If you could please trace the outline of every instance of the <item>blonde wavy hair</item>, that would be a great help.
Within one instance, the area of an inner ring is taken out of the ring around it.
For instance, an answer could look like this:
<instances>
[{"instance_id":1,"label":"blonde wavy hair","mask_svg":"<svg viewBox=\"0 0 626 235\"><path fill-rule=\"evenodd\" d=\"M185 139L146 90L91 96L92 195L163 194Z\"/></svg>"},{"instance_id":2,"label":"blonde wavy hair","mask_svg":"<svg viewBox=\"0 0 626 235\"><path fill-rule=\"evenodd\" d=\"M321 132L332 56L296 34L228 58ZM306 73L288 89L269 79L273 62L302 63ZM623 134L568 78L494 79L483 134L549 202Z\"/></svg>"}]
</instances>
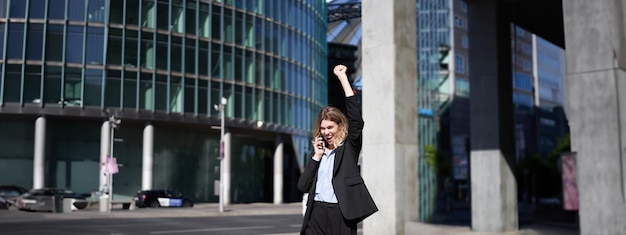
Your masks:
<instances>
[{"instance_id":1,"label":"blonde wavy hair","mask_svg":"<svg viewBox=\"0 0 626 235\"><path fill-rule=\"evenodd\" d=\"M326 120L335 122L338 126L338 133L334 139L334 146L337 147L341 146L345 141L347 137L348 133L348 122L347 118L338 108L330 106L326 106L320 110L315 122L312 141L313 145L315 142L317 137L321 135L321 121Z\"/></svg>"}]
</instances>

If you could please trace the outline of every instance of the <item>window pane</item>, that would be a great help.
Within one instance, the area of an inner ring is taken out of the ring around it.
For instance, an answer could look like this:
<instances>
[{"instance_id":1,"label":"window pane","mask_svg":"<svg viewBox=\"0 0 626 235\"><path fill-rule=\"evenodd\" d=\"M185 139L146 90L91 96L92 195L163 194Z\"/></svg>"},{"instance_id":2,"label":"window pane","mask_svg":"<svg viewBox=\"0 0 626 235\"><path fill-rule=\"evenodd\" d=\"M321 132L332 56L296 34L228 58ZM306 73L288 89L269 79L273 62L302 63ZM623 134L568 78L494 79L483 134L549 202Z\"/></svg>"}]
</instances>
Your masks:
<instances>
[{"instance_id":1,"label":"window pane","mask_svg":"<svg viewBox=\"0 0 626 235\"><path fill-rule=\"evenodd\" d=\"M127 67L137 67L138 63L137 64L138 57L137 59L138 39L138 32L134 30L127 30L126 33L125 37L126 41L125 40L124 61L124 65Z\"/></svg>"},{"instance_id":2,"label":"window pane","mask_svg":"<svg viewBox=\"0 0 626 235\"><path fill-rule=\"evenodd\" d=\"M211 22L212 20L211 31L211 37L214 39L221 40L221 34L222 30L221 23L222 19L221 18L222 16L221 11L222 7L217 7L213 7Z\"/></svg>"},{"instance_id":3,"label":"window pane","mask_svg":"<svg viewBox=\"0 0 626 235\"><path fill-rule=\"evenodd\" d=\"M120 107L120 97L121 93L120 91L121 71L117 70L106 70L105 91L105 107Z\"/></svg>"},{"instance_id":4,"label":"window pane","mask_svg":"<svg viewBox=\"0 0 626 235\"><path fill-rule=\"evenodd\" d=\"M155 50L153 40L153 35L152 33L142 32L142 36L141 49L141 57L140 55L142 65L141 67L145 68L154 69L155 63Z\"/></svg>"},{"instance_id":5,"label":"window pane","mask_svg":"<svg viewBox=\"0 0 626 235\"><path fill-rule=\"evenodd\" d=\"M107 64L121 65L122 61L122 57L121 59L122 53L122 36L121 38L122 31L121 29L111 28L109 31L109 38L107 48Z\"/></svg>"},{"instance_id":6,"label":"window pane","mask_svg":"<svg viewBox=\"0 0 626 235\"><path fill-rule=\"evenodd\" d=\"M63 45L63 25L59 25L49 24L47 28L46 43L46 61L62 61Z\"/></svg>"},{"instance_id":7,"label":"window pane","mask_svg":"<svg viewBox=\"0 0 626 235\"><path fill-rule=\"evenodd\" d=\"M173 71L182 71L181 65L182 61L182 38L180 37L173 36L171 37L172 41L171 45L170 64L171 62L170 69Z\"/></svg>"},{"instance_id":8,"label":"window pane","mask_svg":"<svg viewBox=\"0 0 626 235\"><path fill-rule=\"evenodd\" d=\"M48 18L51 19L58 19L62 20L65 19L65 0L49 0L48 8Z\"/></svg>"},{"instance_id":9,"label":"window pane","mask_svg":"<svg viewBox=\"0 0 626 235\"><path fill-rule=\"evenodd\" d=\"M88 27L87 30L86 53L86 64L103 64L104 46L104 28L98 27Z\"/></svg>"},{"instance_id":10,"label":"window pane","mask_svg":"<svg viewBox=\"0 0 626 235\"><path fill-rule=\"evenodd\" d=\"M156 65L157 69L161 69L166 70L168 69L168 39L166 35L163 35L157 34L157 42L156 55L160 55L155 58L156 60Z\"/></svg>"},{"instance_id":11,"label":"window pane","mask_svg":"<svg viewBox=\"0 0 626 235\"><path fill-rule=\"evenodd\" d=\"M140 76L140 85L139 104L139 108L142 109L149 110L153 110L154 96L154 90L152 84L152 78L153 74L147 73L141 73Z\"/></svg>"},{"instance_id":12,"label":"window pane","mask_svg":"<svg viewBox=\"0 0 626 235\"><path fill-rule=\"evenodd\" d=\"M102 70L87 69L85 72L84 102L82 103L86 106L101 106L102 84L103 79L102 74Z\"/></svg>"},{"instance_id":13,"label":"window pane","mask_svg":"<svg viewBox=\"0 0 626 235\"><path fill-rule=\"evenodd\" d=\"M182 79L179 77L172 76L170 82L169 91L170 97L169 95L170 112L177 113L182 113L183 111L183 94Z\"/></svg>"},{"instance_id":14,"label":"window pane","mask_svg":"<svg viewBox=\"0 0 626 235\"><path fill-rule=\"evenodd\" d=\"M135 0L131 1L126 0L126 11L125 15L126 19L126 24L133 25L138 25L139 19L138 20L139 14L139 1Z\"/></svg>"},{"instance_id":15,"label":"window pane","mask_svg":"<svg viewBox=\"0 0 626 235\"><path fill-rule=\"evenodd\" d=\"M77 68L65 68L64 89L64 104L68 106L78 106L82 105L82 73L81 69Z\"/></svg>"},{"instance_id":16,"label":"window pane","mask_svg":"<svg viewBox=\"0 0 626 235\"><path fill-rule=\"evenodd\" d=\"M172 17L171 28L173 32L182 33L184 33L184 29L185 24L184 13L182 6L179 1L174 0L172 6L172 12L171 10Z\"/></svg>"},{"instance_id":17,"label":"window pane","mask_svg":"<svg viewBox=\"0 0 626 235\"><path fill-rule=\"evenodd\" d=\"M6 15L7 11L8 5L8 0L0 0L0 18L7 18L7 13Z\"/></svg>"},{"instance_id":18,"label":"window pane","mask_svg":"<svg viewBox=\"0 0 626 235\"><path fill-rule=\"evenodd\" d=\"M21 82L22 66L18 64L10 64L6 66L6 77L4 85L4 102L20 102L21 90Z\"/></svg>"},{"instance_id":19,"label":"window pane","mask_svg":"<svg viewBox=\"0 0 626 235\"><path fill-rule=\"evenodd\" d=\"M85 5L86 1L82 0L69 0L69 11L68 9L69 15L69 20L72 21L85 21Z\"/></svg>"},{"instance_id":20,"label":"window pane","mask_svg":"<svg viewBox=\"0 0 626 235\"><path fill-rule=\"evenodd\" d=\"M142 16L141 14L142 20L142 26L145 27L151 28L155 28L156 24L156 17L155 12L156 14L156 8L155 4L153 0L143 0L142 3Z\"/></svg>"},{"instance_id":21,"label":"window pane","mask_svg":"<svg viewBox=\"0 0 626 235\"><path fill-rule=\"evenodd\" d=\"M83 63L83 43L84 39L83 26L68 26L68 31L66 45L66 62L71 63Z\"/></svg>"},{"instance_id":22,"label":"window pane","mask_svg":"<svg viewBox=\"0 0 626 235\"><path fill-rule=\"evenodd\" d=\"M2 22L0 22L0 45L4 45L4 41L5 29L6 24ZM0 55L3 55L4 53L4 46L0 46ZM1 1L3 0L0 0Z\"/></svg>"},{"instance_id":23,"label":"window pane","mask_svg":"<svg viewBox=\"0 0 626 235\"><path fill-rule=\"evenodd\" d=\"M186 14L185 19L185 24L186 26L185 33L195 35L196 33L197 26L196 25L196 14L197 2L188 1L187 4Z\"/></svg>"},{"instance_id":24,"label":"window pane","mask_svg":"<svg viewBox=\"0 0 626 235\"><path fill-rule=\"evenodd\" d=\"M87 11L88 11L87 15L88 21L93 22L104 22L105 16L105 6L106 0L89 0L88 3L88 7Z\"/></svg>"},{"instance_id":25,"label":"window pane","mask_svg":"<svg viewBox=\"0 0 626 235\"><path fill-rule=\"evenodd\" d=\"M131 71L125 71L124 74L124 86L123 88L124 94L123 98L124 108L136 108L137 94L137 72Z\"/></svg>"},{"instance_id":26,"label":"window pane","mask_svg":"<svg viewBox=\"0 0 626 235\"><path fill-rule=\"evenodd\" d=\"M157 7L157 25L158 29L167 30L169 30L169 18L168 20L169 12L169 6L167 1L163 2L164 1L159 1Z\"/></svg>"},{"instance_id":27,"label":"window pane","mask_svg":"<svg viewBox=\"0 0 626 235\"><path fill-rule=\"evenodd\" d=\"M23 53L24 41L23 37L24 31L24 23L10 23L9 26L8 48L7 59L23 59Z\"/></svg>"},{"instance_id":28,"label":"window pane","mask_svg":"<svg viewBox=\"0 0 626 235\"><path fill-rule=\"evenodd\" d=\"M29 23L27 39L27 44L26 51L27 49L26 60L34 60L41 61L43 53L43 38L44 34L43 29L43 24Z\"/></svg>"},{"instance_id":29,"label":"window pane","mask_svg":"<svg viewBox=\"0 0 626 235\"><path fill-rule=\"evenodd\" d=\"M41 81L42 77L41 70L41 66L26 65L26 71L24 85L24 103L41 103L40 97Z\"/></svg>"},{"instance_id":30,"label":"window pane","mask_svg":"<svg viewBox=\"0 0 626 235\"><path fill-rule=\"evenodd\" d=\"M123 13L124 4L124 0L111 0L110 3L110 10L109 19L110 23L122 24L123 23L124 11Z\"/></svg>"},{"instance_id":31,"label":"window pane","mask_svg":"<svg viewBox=\"0 0 626 235\"><path fill-rule=\"evenodd\" d=\"M167 96L167 76L165 75L156 75L156 80L155 87L156 89L154 97L155 97L155 110L159 110L166 111L168 97Z\"/></svg>"},{"instance_id":32,"label":"window pane","mask_svg":"<svg viewBox=\"0 0 626 235\"><path fill-rule=\"evenodd\" d=\"M45 103L56 104L61 100L61 67L46 66L45 70L44 83L44 97Z\"/></svg>"},{"instance_id":33,"label":"window pane","mask_svg":"<svg viewBox=\"0 0 626 235\"><path fill-rule=\"evenodd\" d=\"M14 1L16 0L12 1L11 0L10 17L13 18L25 18L26 5L27 1Z\"/></svg>"}]
</instances>

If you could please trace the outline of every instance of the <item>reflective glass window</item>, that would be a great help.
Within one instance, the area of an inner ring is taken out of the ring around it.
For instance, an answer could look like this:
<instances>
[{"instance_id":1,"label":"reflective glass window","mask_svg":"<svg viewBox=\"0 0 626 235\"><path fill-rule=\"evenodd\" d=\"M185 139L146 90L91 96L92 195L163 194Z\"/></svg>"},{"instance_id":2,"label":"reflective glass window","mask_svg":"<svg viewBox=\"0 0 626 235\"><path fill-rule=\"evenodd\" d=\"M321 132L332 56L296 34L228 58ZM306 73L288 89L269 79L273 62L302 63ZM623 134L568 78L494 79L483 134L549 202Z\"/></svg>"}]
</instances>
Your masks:
<instances>
[{"instance_id":1,"label":"reflective glass window","mask_svg":"<svg viewBox=\"0 0 626 235\"><path fill-rule=\"evenodd\" d=\"M222 14L221 12L223 8L221 7L214 6L212 7L211 24L211 38L219 40L221 40L222 34L222 24L221 26L222 20Z\"/></svg>"},{"instance_id":2,"label":"reflective glass window","mask_svg":"<svg viewBox=\"0 0 626 235\"><path fill-rule=\"evenodd\" d=\"M24 23L9 23L8 45L7 46L8 49L7 54L7 59L23 59L24 37Z\"/></svg>"},{"instance_id":3,"label":"reflective glass window","mask_svg":"<svg viewBox=\"0 0 626 235\"><path fill-rule=\"evenodd\" d=\"M71 63L83 63L83 51L84 31L83 33L84 27L82 26L78 26L70 25L67 30L66 53L66 62Z\"/></svg>"},{"instance_id":4,"label":"reflective glass window","mask_svg":"<svg viewBox=\"0 0 626 235\"><path fill-rule=\"evenodd\" d=\"M10 17L13 18L25 18L26 7L27 1L21 0L16 1L14 0L15 1L11 1L10 12Z\"/></svg>"},{"instance_id":5,"label":"reflective glass window","mask_svg":"<svg viewBox=\"0 0 626 235\"><path fill-rule=\"evenodd\" d=\"M4 45L4 39L6 24L4 22L0 22L0 54L1 55L5 54L4 53L4 46L1 46L2 45ZM2 77L1 75L0 77Z\"/></svg>"},{"instance_id":6,"label":"reflective glass window","mask_svg":"<svg viewBox=\"0 0 626 235\"><path fill-rule=\"evenodd\" d=\"M141 67L145 68L154 69L155 63L155 49L153 39L153 33L143 32L141 34L141 49L140 47L141 53L140 57L141 59Z\"/></svg>"},{"instance_id":7,"label":"reflective glass window","mask_svg":"<svg viewBox=\"0 0 626 235\"><path fill-rule=\"evenodd\" d=\"M129 67L133 67L133 68L138 66L138 32L135 30L126 30L125 40L124 57L124 66Z\"/></svg>"},{"instance_id":8,"label":"reflective glass window","mask_svg":"<svg viewBox=\"0 0 626 235\"><path fill-rule=\"evenodd\" d=\"M109 36L107 46L107 64L117 65L121 65L122 63L122 30L120 29L114 28L110 28L109 31Z\"/></svg>"},{"instance_id":9,"label":"reflective glass window","mask_svg":"<svg viewBox=\"0 0 626 235\"><path fill-rule=\"evenodd\" d=\"M184 81L185 85L184 90L184 111L187 113L195 113L196 111L196 99L195 84L197 80L195 79L189 78L185 78Z\"/></svg>"},{"instance_id":10,"label":"reflective glass window","mask_svg":"<svg viewBox=\"0 0 626 235\"><path fill-rule=\"evenodd\" d=\"M44 34L43 29L43 24L29 23L27 38L27 45L26 49L27 51L26 56L26 60L34 60L41 61L43 54L43 38Z\"/></svg>"},{"instance_id":11,"label":"reflective glass window","mask_svg":"<svg viewBox=\"0 0 626 235\"><path fill-rule=\"evenodd\" d=\"M171 50L170 59L170 69L174 71L182 71L182 48L183 50L182 43L183 38L175 36L171 36L171 42L170 46Z\"/></svg>"},{"instance_id":12,"label":"reflective glass window","mask_svg":"<svg viewBox=\"0 0 626 235\"><path fill-rule=\"evenodd\" d=\"M154 84L155 90L154 95L155 101L154 100L155 110L159 110L166 111L167 107L167 102L168 98L167 91L168 78L167 75L163 75L157 74L156 77L156 83Z\"/></svg>"},{"instance_id":13,"label":"reflective glass window","mask_svg":"<svg viewBox=\"0 0 626 235\"><path fill-rule=\"evenodd\" d=\"M87 17L88 21L93 22L104 22L105 18L105 13L106 13L105 9L106 0L89 0L88 3L87 13Z\"/></svg>"},{"instance_id":14,"label":"reflective glass window","mask_svg":"<svg viewBox=\"0 0 626 235\"><path fill-rule=\"evenodd\" d=\"M44 87L44 103L58 104L61 99L61 67L51 66L45 66Z\"/></svg>"},{"instance_id":15,"label":"reflective glass window","mask_svg":"<svg viewBox=\"0 0 626 235\"><path fill-rule=\"evenodd\" d=\"M143 0L141 10L142 8L141 20L143 28L144 27L151 28L155 28L156 26L156 6L153 0Z\"/></svg>"},{"instance_id":16,"label":"reflective glass window","mask_svg":"<svg viewBox=\"0 0 626 235\"><path fill-rule=\"evenodd\" d=\"M177 76L172 76L170 80L169 87L169 101L168 99L170 110L168 111L175 113L182 113L183 111L183 106L184 102L183 98L183 89L182 78Z\"/></svg>"},{"instance_id":17,"label":"reflective glass window","mask_svg":"<svg viewBox=\"0 0 626 235\"><path fill-rule=\"evenodd\" d=\"M64 71L65 71L64 84L63 90L64 94L63 99L64 97L64 104L68 106L82 106L82 70L79 68L66 67Z\"/></svg>"},{"instance_id":18,"label":"reflective glass window","mask_svg":"<svg viewBox=\"0 0 626 235\"><path fill-rule=\"evenodd\" d=\"M194 44L196 44L196 40L189 39L185 39L185 62L184 60L185 66L185 72L188 73L195 73L196 67L196 49L198 47Z\"/></svg>"},{"instance_id":19,"label":"reflective glass window","mask_svg":"<svg viewBox=\"0 0 626 235\"><path fill-rule=\"evenodd\" d=\"M104 47L104 28L100 27L87 27L86 55L86 64L103 64L103 57L105 48Z\"/></svg>"},{"instance_id":20,"label":"reflective glass window","mask_svg":"<svg viewBox=\"0 0 626 235\"><path fill-rule=\"evenodd\" d=\"M200 2L199 16L198 29L199 30L198 35L202 37L209 37L210 35L211 20L210 13L210 9L211 5L204 3Z\"/></svg>"},{"instance_id":21,"label":"reflective glass window","mask_svg":"<svg viewBox=\"0 0 626 235\"><path fill-rule=\"evenodd\" d=\"M48 19L54 19L63 20L65 19L65 15L66 5L65 7L66 0L49 0L48 7Z\"/></svg>"},{"instance_id":22,"label":"reflective glass window","mask_svg":"<svg viewBox=\"0 0 626 235\"><path fill-rule=\"evenodd\" d=\"M83 104L85 106L101 106L101 100L103 84L103 70L87 69L86 68L85 73L84 97Z\"/></svg>"},{"instance_id":23,"label":"reflective glass window","mask_svg":"<svg viewBox=\"0 0 626 235\"><path fill-rule=\"evenodd\" d=\"M197 2L193 1L187 1L186 7L185 20L186 30L185 28L185 33L195 35L198 28L197 25L196 18Z\"/></svg>"},{"instance_id":24,"label":"reflective glass window","mask_svg":"<svg viewBox=\"0 0 626 235\"><path fill-rule=\"evenodd\" d=\"M69 20L72 21L85 21L85 7L86 1L82 0L69 0L68 10L69 16Z\"/></svg>"},{"instance_id":25,"label":"reflective glass window","mask_svg":"<svg viewBox=\"0 0 626 235\"><path fill-rule=\"evenodd\" d=\"M140 73L139 100L139 108L142 109L149 110L153 110L154 98L154 92L152 80L153 80L153 74L151 73Z\"/></svg>"},{"instance_id":26,"label":"reflective glass window","mask_svg":"<svg viewBox=\"0 0 626 235\"><path fill-rule=\"evenodd\" d=\"M171 17L171 23L170 23L172 31L178 33L184 33L185 28L185 24L184 9L182 5L182 1L180 0L172 0Z\"/></svg>"},{"instance_id":27,"label":"reflective glass window","mask_svg":"<svg viewBox=\"0 0 626 235\"><path fill-rule=\"evenodd\" d=\"M124 70L123 100L124 108L136 108L137 102L137 72L133 71L126 70L125 72Z\"/></svg>"},{"instance_id":28,"label":"reflective glass window","mask_svg":"<svg viewBox=\"0 0 626 235\"><path fill-rule=\"evenodd\" d=\"M209 65L208 63L209 59L209 43L204 41L199 41L198 54L198 73L201 75L208 75L208 71Z\"/></svg>"},{"instance_id":29,"label":"reflective glass window","mask_svg":"<svg viewBox=\"0 0 626 235\"><path fill-rule=\"evenodd\" d=\"M129 25L139 25L139 18L138 20L139 14L139 4L140 2L136 0L132 0L128 1L128 0L126 2L126 7L125 11L126 11L124 15L126 19L126 24Z\"/></svg>"},{"instance_id":30,"label":"reflective glass window","mask_svg":"<svg viewBox=\"0 0 626 235\"><path fill-rule=\"evenodd\" d=\"M104 97L105 97L104 103L106 107L120 107L121 85L120 86L121 78L121 71L117 70L106 70L105 89Z\"/></svg>"},{"instance_id":31,"label":"reflective glass window","mask_svg":"<svg viewBox=\"0 0 626 235\"><path fill-rule=\"evenodd\" d=\"M160 29L165 30L169 30L169 3L170 2L166 1L159 0L157 4L157 17L156 15L157 21L157 28Z\"/></svg>"},{"instance_id":32,"label":"reflective glass window","mask_svg":"<svg viewBox=\"0 0 626 235\"><path fill-rule=\"evenodd\" d=\"M109 19L110 23L121 24L123 23L124 17L124 0L111 0L110 4L110 8Z\"/></svg>"},{"instance_id":33,"label":"reflective glass window","mask_svg":"<svg viewBox=\"0 0 626 235\"><path fill-rule=\"evenodd\" d=\"M25 71L24 82L24 103L41 103L41 96L40 98L41 90L40 92L41 86L42 73L41 69L42 67L38 65L26 65Z\"/></svg>"},{"instance_id":34,"label":"reflective glass window","mask_svg":"<svg viewBox=\"0 0 626 235\"><path fill-rule=\"evenodd\" d=\"M159 69L167 70L168 68L168 59L170 58L168 54L168 39L167 35L157 34L157 40L156 55L160 55L155 57L156 63L156 68Z\"/></svg>"},{"instance_id":35,"label":"reflective glass window","mask_svg":"<svg viewBox=\"0 0 626 235\"><path fill-rule=\"evenodd\" d=\"M227 42L234 42L234 38L235 28L233 17L233 11L229 9L224 9L223 12L223 40Z\"/></svg>"},{"instance_id":36,"label":"reflective glass window","mask_svg":"<svg viewBox=\"0 0 626 235\"><path fill-rule=\"evenodd\" d=\"M9 0L0 0L0 18L7 18L8 1Z\"/></svg>"},{"instance_id":37,"label":"reflective glass window","mask_svg":"<svg viewBox=\"0 0 626 235\"><path fill-rule=\"evenodd\" d=\"M22 74L22 64L6 64L6 77L4 83L4 102L20 102L22 78L21 74Z\"/></svg>"},{"instance_id":38,"label":"reflective glass window","mask_svg":"<svg viewBox=\"0 0 626 235\"><path fill-rule=\"evenodd\" d=\"M47 26L46 41L46 55L45 57L47 61L61 61L63 53L63 25L50 24Z\"/></svg>"},{"instance_id":39,"label":"reflective glass window","mask_svg":"<svg viewBox=\"0 0 626 235\"><path fill-rule=\"evenodd\" d=\"M28 18L33 19L42 19L45 17L46 11L46 0L31 0L29 5L27 6L29 7L28 12Z\"/></svg>"}]
</instances>

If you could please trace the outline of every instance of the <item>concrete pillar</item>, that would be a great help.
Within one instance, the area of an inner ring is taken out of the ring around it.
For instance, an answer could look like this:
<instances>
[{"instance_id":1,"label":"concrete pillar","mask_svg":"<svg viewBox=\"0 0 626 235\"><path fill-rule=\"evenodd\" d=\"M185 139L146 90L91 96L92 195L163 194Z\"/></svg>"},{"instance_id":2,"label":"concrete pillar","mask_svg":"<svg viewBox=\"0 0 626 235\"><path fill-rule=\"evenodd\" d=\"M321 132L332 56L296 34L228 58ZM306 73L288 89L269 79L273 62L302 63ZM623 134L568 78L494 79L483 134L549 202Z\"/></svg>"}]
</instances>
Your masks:
<instances>
[{"instance_id":1,"label":"concrete pillar","mask_svg":"<svg viewBox=\"0 0 626 235\"><path fill-rule=\"evenodd\" d=\"M380 210L363 222L363 234L405 234L405 221L416 221L418 217L418 189L417 158L418 154L417 139L417 93L416 9L415 0L381 1L377 0L362 0L362 27L363 31L362 46L362 73L370 79L363 79L362 111L365 123L363 134L362 165L362 175L373 198Z\"/></svg>"},{"instance_id":2,"label":"concrete pillar","mask_svg":"<svg viewBox=\"0 0 626 235\"><path fill-rule=\"evenodd\" d=\"M230 199L231 177L231 160L232 156L231 152L232 136L230 132L226 131L224 135L224 157L222 161L224 161L223 177L224 193L223 191L224 201L223 199L224 205L229 205L230 203Z\"/></svg>"},{"instance_id":3,"label":"concrete pillar","mask_svg":"<svg viewBox=\"0 0 626 235\"><path fill-rule=\"evenodd\" d=\"M99 175L100 193L104 193L107 188L107 176L104 171L104 166L107 157L110 153L110 125L108 121L104 121L101 127L101 133L100 156L100 164ZM109 204L107 198L103 197L105 195L101 195L99 202L99 212L107 212Z\"/></svg>"},{"instance_id":4,"label":"concrete pillar","mask_svg":"<svg viewBox=\"0 0 626 235\"><path fill-rule=\"evenodd\" d=\"M151 123L147 123L144 127L143 134L143 140L142 163L142 187L141 185L142 190L147 190L152 189L153 169L153 159L154 153L153 155L154 149L153 150L154 142L154 128Z\"/></svg>"},{"instance_id":5,"label":"concrete pillar","mask_svg":"<svg viewBox=\"0 0 626 235\"><path fill-rule=\"evenodd\" d=\"M517 189L514 173L515 160L514 123L512 105L512 79L510 21L507 17L510 12L504 1L496 0L477 0L468 2L468 16L470 49L469 53L470 83L470 170L472 221L472 230L476 232L489 232L498 233L518 230Z\"/></svg>"},{"instance_id":6,"label":"concrete pillar","mask_svg":"<svg viewBox=\"0 0 626 235\"><path fill-rule=\"evenodd\" d=\"M276 140L276 146L274 150L274 165L273 169L274 171L273 180L274 178L273 184L274 200L274 204L279 204L283 203L283 163L284 159L283 155L284 147L284 143L280 137Z\"/></svg>"},{"instance_id":7,"label":"concrete pillar","mask_svg":"<svg viewBox=\"0 0 626 235\"><path fill-rule=\"evenodd\" d=\"M46 117L37 117L35 125L34 151L33 168L33 188L37 189L45 187L45 181L44 177L45 173L45 146L46 124Z\"/></svg>"},{"instance_id":8,"label":"concrete pillar","mask_svg":"<svg viewBox=\"0 0 626 235\"><path fill-rule=\"evenodd\" d=\"M626 182L625 178L626 168L625 150L626 146L626 86L626 3L622 1L594 1L573 0L563 1L564 27L567 62L567 85L572 151L577 152L577 175L579 198L580 234L623 234L626 229Z\"/></svg>"}]
</instances>

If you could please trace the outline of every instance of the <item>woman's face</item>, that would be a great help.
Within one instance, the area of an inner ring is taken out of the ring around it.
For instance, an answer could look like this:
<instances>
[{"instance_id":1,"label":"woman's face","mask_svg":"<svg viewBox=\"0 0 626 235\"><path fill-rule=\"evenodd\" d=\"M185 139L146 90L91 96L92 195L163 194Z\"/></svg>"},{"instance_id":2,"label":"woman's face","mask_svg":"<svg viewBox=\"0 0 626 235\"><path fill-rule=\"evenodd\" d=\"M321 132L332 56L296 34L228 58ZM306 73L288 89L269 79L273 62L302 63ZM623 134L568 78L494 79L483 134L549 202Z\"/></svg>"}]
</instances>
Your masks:
<instances>
[{"instance_id":1,"label":"woman's face","mask_svg":"<svg viewBox=\"0 0 626 235\"><path fill-rule=\"evenodd\" d=\"M339 132L339 127L337 123L333 121L327 120L322 120L320 126L320 133L326 142L327 143L332 146L328 147L333 149L334 145L335 135Z\"/></svg>"}]
</instances>

